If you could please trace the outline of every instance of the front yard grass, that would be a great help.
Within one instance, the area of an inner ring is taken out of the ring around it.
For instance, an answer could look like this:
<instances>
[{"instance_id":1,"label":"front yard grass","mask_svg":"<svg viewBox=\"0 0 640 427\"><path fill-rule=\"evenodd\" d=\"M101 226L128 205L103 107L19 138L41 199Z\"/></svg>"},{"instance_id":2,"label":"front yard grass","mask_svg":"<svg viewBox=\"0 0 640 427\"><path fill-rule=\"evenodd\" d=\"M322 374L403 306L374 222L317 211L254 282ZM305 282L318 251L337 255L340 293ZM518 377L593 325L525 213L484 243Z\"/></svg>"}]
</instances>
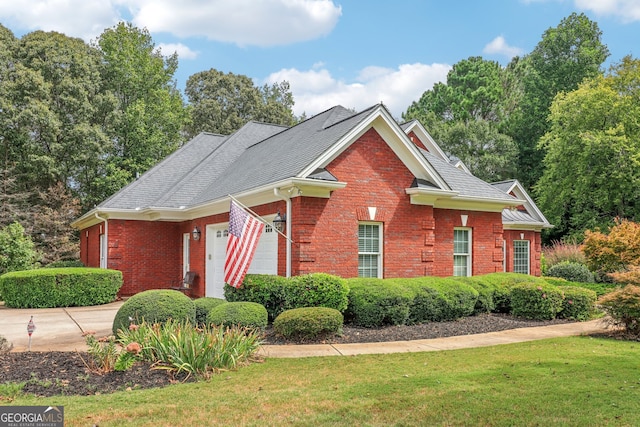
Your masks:
<instances>
[{"instance_id":1,"label":"front yard grass","mask_svg":"<svg viewBox=\"0 0 640 427\"><path fill-rule=\"evenodd\" d=\"M557 425L570 426L640 426L640 343L601 338L572 337L498 346L451 351L346 357L326 357L291 359L271 359L232 371L213 376L210 380L194 384L180 384L162 389L142 390L84 397L61 397L42 399L21 395L9 405L64 405L66 426L98 425L102 427L121 425L135 426L240 425L259 426L272 425L313 426L317 425L422 426L440 425L527 426Z\"/></svg>"}]
</instances>

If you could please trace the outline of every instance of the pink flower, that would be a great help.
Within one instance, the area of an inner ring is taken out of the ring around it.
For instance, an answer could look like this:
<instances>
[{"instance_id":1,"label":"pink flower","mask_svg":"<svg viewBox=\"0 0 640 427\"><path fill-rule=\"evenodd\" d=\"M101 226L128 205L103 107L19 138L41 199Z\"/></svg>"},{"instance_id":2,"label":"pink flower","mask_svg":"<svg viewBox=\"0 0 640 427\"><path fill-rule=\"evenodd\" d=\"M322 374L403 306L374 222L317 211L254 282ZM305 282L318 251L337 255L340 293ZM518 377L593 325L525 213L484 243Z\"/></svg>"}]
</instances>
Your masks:
<instances>
[{"instance_id":1,"label":"pink flower","mask_svg":"<svg viewBox=\"0 0 640 427\"><path fill-rule=\"evenodd\" d=\"M537 290L541 291L543 289L541 288L543 287L539 286L538 285Z\"/></svg>"},{"instance_id":2,"label":"pink flower","mask_svg":"<svg viewBox=\"0 0 640 427\"><path fill-rule=\"evenodd\" d=\"M546 293L543 293L542 296L542 298L546 298Z\"/></svg>"},{"instance_id":3,"label":"pink flower","mask_svg":"<svg viewBox=\"0 0 640 427\"><path fill-rule=\"evenodd\" d=\"M133 354L137 354L141 352L142 348L142 347L139 343L135 342L132 342L128 344L126 348L126 351Z\"/></svg>"},{"instance_id":4,"label":"pink flower","mask_svg":"<svg viewBox=\"0 0 640 427\"><path fill-rule=\"evenodd\" d=\"M129 330L131 331L135 331L139 329L139 325L134 324L130 324L129 326Z\"/></svg>"},{"instance_id":5,"label":"pink flower","mask_svg":"<svg viewBox=\"0 0 640 427\"><path fill-rule=\"evenodd\" d=\"M568 300L568 304L572 305L573 303L573 301L572 300Z\"/></svg>"}]
</instances>

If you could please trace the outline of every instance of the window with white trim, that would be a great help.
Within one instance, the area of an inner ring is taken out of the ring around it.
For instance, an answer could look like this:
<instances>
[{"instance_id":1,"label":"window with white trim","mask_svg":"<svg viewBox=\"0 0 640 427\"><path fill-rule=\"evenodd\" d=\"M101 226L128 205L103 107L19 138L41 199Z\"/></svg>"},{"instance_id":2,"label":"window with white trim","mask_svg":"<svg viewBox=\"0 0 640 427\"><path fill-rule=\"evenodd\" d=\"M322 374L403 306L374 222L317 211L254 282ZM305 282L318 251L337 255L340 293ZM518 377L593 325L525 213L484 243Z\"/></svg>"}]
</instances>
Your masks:
<instances>
[{"instance_id":1,"label":"window with white trim","mask_svg":"<svg viewBox=\"0 0 640 427\"><path fill-rule=\"evenodd\" d=\"M530 261L530 242L527 240L514 240L513 245L513 272L515 273L530 274L529 259Z\"/></svg>"},{"instance_id":2,"label":"window with white trim","mask_svg":"<svg viewBox=\"0 0 640 427\"><path fill-rule=\"evenodd\" d=\"M471 268L471 249L472 245L471 234L471 229L465 228L454 228L454 238L453 242L454 246L454 259L453 276L471 276L472 269Z\"/></svg>"},{"instance_id":3,"label":"window with white trim","mask_svg":"<svg viewBox=\"0 0 640 427\"><path fill-rule=\"evenodd\" d=\"M361 223L358 227L358 277L373 277L382 278L382 228L381 224L367 223Z\"/></svg>"}]
</instances>

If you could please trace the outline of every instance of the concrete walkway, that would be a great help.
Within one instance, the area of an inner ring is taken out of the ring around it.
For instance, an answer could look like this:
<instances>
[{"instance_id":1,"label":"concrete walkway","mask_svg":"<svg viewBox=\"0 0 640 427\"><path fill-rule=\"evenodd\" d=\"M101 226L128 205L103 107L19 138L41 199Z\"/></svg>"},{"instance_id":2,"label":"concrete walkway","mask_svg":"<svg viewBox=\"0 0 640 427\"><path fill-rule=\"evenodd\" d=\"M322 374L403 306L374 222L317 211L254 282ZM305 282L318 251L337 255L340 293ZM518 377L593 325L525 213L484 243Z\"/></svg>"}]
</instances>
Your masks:
<instances>
[{"instance_id":1,"label":"concrete walkway","mask_svg":"<svg viewBox=\"0 0 640 427\"><path fill-rule=\"evenodd\" d=\"M263 345L259 353L267 357L282 358L289 357L293 358L319 356L346 356L362 354L385 354L389 353L434 351L491 346L551 338L582 335L604 331L607 325L601 320L515 329L481 334L422 340L372 343L299 345ZM97 337L110 335L114 316L124 302L120 301L100 306L36 309L12 309L0 304L0 334L15 346L13 351L27 351L29 347L27 325L32 315L36 328L32 335L31 351L83 351L87 349L82 333L94 332Z\"/></svg>"}]
</instances>

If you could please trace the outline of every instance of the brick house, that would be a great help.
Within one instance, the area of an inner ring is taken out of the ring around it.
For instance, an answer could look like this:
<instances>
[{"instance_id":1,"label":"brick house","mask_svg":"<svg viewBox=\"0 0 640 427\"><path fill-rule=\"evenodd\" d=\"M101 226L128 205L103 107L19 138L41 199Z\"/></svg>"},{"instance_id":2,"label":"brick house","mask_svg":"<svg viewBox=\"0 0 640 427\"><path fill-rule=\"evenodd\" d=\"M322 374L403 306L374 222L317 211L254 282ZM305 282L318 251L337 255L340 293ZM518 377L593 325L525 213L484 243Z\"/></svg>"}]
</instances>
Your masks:
<instances>
[{"instance_id":1,"label":"brick house","mask_svg":"<svg viewBox=\"0 0 640 427\"><path fill-rule=\"evenodd\" d=\"M148 289L167 288L178 283L188 270L197 273L190 295L222 297L224 260L231 195L269 223L278 215L286 220L283 231L291 240L281 237L270 224L265 227L249 272L287 276L323 272L345 277L369 276L390 278L397 277L475 275L507 270L540 276L541 230L551 226L517 180L490 184L471 175L461 163L452 163L418 121L398 125L383 105L377 105L356 114L338 105L291 128L250 122L230 136L202 133L137 179L73 223L80 231L82 261L88 266L100 266L123 271L124 283L120 294L129 295Z\"/></svg>"}]
</instances>

